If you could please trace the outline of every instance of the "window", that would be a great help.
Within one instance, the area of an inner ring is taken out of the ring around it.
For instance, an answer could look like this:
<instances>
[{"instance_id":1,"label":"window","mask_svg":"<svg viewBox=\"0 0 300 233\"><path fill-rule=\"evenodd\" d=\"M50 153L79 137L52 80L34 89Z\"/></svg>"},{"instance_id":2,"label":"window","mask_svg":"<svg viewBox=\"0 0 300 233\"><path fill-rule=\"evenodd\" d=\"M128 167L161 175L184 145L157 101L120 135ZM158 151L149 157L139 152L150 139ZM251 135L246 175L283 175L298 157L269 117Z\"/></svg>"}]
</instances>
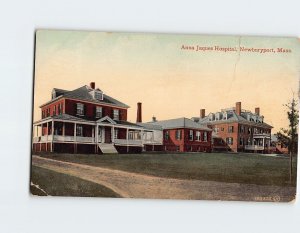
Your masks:
<instances>
[{"instance_id":1,"label":"window","mask_svg":"<svg viewBox=\"0 0 300 233\"><path fill-rule=\"evenodd\" d=\"M193 130L189 130L189 140L192 141L193 141Z\"/></svg>"},{"instance_id":2,"label":"window","mask_svg":"<svg viewBox=\"0 0 300 233\"><path fill-rule=\"evenodd\" d=\"M118 109L114 109L113 112L113 119L115 120L119 120L119 110Z\"/></svg>"},{"instance_id":3,"label":"window","mask_svg":"<svg viewBox=\"0 0 300 233\"><path fill-rule=\"evenodd\" d=\"M102 107L96 106L96 116L94 117L98 118L101 118L102 116Z\"/></svg>"},{"instance_id":4,"label":"window","mask_svg":"<svg viewBox=\"0 0 300 233\"><path fill-rule=\"evenodd\" d=\"M200 131L196 131L196 141L200 141L201 139L201 135Z\"/></svg>"},{"instance_id":5,"label":"window","mask_svg":"<svg viewBox=\"0 0 300 233\"><path fill-rule=\"evenodd\" d=\"M203 141L207 141L207 132L204 132L203 135Z\"/></svg>"},{"instance_id":6,"label":"window","mask_svg":"<svg viewBox=\"0 0 300 233\"><path fill-rule=\"evenodd\" d=\"M248 134L251 134L251 128L249 126L248 130Z\"/></svg>"},{"instance_id":7,"label":"window","mask_svg":"<svg viewBox=\"0 0 300 233\"><path fill-rule=\"evenodd\" d=\"M176 146L176 151L179 152L180 150L180 146Z\"/></svg>"},{"instance_id":8,"label":"window","mask_svg":"<svg viewBox=\"0 0 300 233\"><path fill-rule=\"evenodd\" d=\"M241 146L244 145L244 138L242 137L240 137L239 143Z\"/></svg>"},{"instance_id":9,"label":"window","mask_svg":"<svg viewBox=\"0 0 300 233\"><path fill-rule=\"evenodd\" d=\"M56 115L56 105L54 105L53 114L54 115Z\"/></svg>"},{"instance_id":10,"label":"window","mask_svg":"<svg viewBox=\"0 0 300 233\"><path fill-rule=\"evenodd\" d=\"M63 103L60 103L58 106L57 110L59 111L57 111L59 116L60 115L63 113Z\"/></svg>"},{"instance_id":11,"label":"window","mask_svg":"<svg viewBox=\"0 0 300 233\"><path fill-rule=\"evenodd\" d=\"M234 131L234 126L229 126L228 129L228 133L233 133Z\"/></svg>"},{"instance_id":12,"label":"window","mask_svg":"<svg viewBox=\"0 0 300 233\"><path fill-rule=\"evenodd\" d=\"M224 131L224 127L223 128L222 126L221 131Z\"/></svg>"},{"instance_id":13,"label":"window","mask_svg":"<svg viewBox=\"0 0 300 233\"><path fill-rule=\"evenodd\" d=\"M94 94L94 98L98 100L103 100L103 93L100 91L95 91Z\"/></svg>"},{"instance_id":14,"label":"window","mask_svg":"<svg viewBox=\"0 0 300 233\"><path fill-rule=\"evenodd\" d=\"M233 138L231 137L227 138L226 139L226 143L229 145L233 145Z\"/></svg>"},{"instance_id":15,"label":"window","mask_svg":"<svg viewBox=\"0 0 300 233\"><path fill-rule=\"evenodd\" d=\"M246 128L242 125L239 127L240 133L244 133L245 129Z\"/></svg>"},{"instance_id":16,"label":"window","mask_svg":"<svg viewBox=\"0 0 300 233\"><path fill-rule=\"evenodd\" d=\"M114 139L118 139L118 133L119 133L118 129L114 129Z\"/></svg>"},{"instance_id":17,"label":"window","mask_svg":"<svg viewBox=\"0 0 300 233\"><path fill-rule=\"evenodd\" d=\"M176 140L180 140L181 138L181 130L176 130Z\"/></svg>"},{"instance_id":18,"label":"window","mask_svg":"<svg viewBox=\"0 0 300 233\"><path fill-rule=\"evenodd\" d=\"M79 115L83 116L84 114L84 105L81 103L77 103L77 115Z\"/></svg>"},{"instance_id":19,"label":"window","mask_svg":"<svg viewBox=\"0 0 300 233\"><path fill-rule=\"evenodd\" d=\"M165 140L169 140L169 131L166 131L164 137L165 135Z\"/></svg>"},{"instance_id":20,"label":"window","mask_svg":"<svg viewBox=\"0 0 300 233\"><path fill-rule=\"evenodd\" d=\"M83 129L82 125L76 125L76 136L83 136Z\"/></svg>"}]
</instances>

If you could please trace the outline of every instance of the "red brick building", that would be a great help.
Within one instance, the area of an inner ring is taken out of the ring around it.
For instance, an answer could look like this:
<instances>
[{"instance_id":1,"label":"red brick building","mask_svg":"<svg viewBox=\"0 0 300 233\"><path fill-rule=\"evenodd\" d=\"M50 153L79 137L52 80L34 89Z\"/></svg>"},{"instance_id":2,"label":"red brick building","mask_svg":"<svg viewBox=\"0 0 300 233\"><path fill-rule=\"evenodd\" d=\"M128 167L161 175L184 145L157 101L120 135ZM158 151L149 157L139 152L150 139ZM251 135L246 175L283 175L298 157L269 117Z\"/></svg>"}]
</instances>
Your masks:
<instances>
[{"instance_id":1,"label":"red brick building","mask_svg":"<svg viewBox=\"0 0 300 233\"><path fill-rule=\"evenodd\" d=\"M148 123L162 127L163 131L163 145L165 151L190 152L211 152L212 148L212 130L205 126L199 124L189 119L185 118L178 118L174 119L159 121L154 120Z\"/></svg>"},{"instance_id":2,"label":"red brick building","mask_svg":"<svg viewBox=\"0 0 300 233\"><path fill-rule=\"evenodd\" d=\"M140 152L146 148L157 149L162 146L162 137L157 139L157 135L162 134L162 130L156 129L151 129L127 121L127 111L129 106L105 94L99 88L95 88L95 83L93 82L88 86L83 86L77 89L70 91L54 88L52 92L52 96L51 100L41 106L41 120L34 122L33 127L33 152L40 152L44 151L51 152L80 153L133 153Z\"/></svg>"},{"instance_id":3,"label":"red brick building","mask_svg":"<svg viewBox=\"0 0 300 233\"><path fill-rule=\"evenodd\" d=\"M192 120L213 129L213 150L216 151L251 152L267 153L270 151L271 137L271 130L273 127L264 122L264 117L260 113L260 108L255 108L255 112L243 110L241 106L241 102L237 102L235 107L224 109L215 113L209 113L206 117L204 108L200 110L200 117L194 117Z\"/></svg>"}]
</instances>

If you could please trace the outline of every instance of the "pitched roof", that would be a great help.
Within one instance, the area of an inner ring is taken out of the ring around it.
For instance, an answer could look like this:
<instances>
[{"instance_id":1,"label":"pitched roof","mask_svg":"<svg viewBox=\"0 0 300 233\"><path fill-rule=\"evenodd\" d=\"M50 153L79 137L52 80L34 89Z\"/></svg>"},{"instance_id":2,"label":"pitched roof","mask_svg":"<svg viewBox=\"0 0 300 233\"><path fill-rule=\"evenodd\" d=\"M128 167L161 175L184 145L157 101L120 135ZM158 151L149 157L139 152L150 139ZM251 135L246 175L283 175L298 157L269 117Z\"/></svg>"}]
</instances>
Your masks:
<instances>
[{"instance_id":1,"label":"pitched roof","mask_svg":"<svg viewBox=\"0 0 300 233\"><path fill-rule=\"evenodd\" d=\"M183 117L182 118L178 118L174 119L160 121L150 122L148 122L149 124L158 125L162 127L163 129L167 129L184 128L189 128L205 130L212 131L209 128L201 124L195 122L190 119Z\"/></svg>"},{"instance_id":2,"label":"pitched roof","mask_svg":"<svg viewBox=\"0 0 300 233\"><path fill-rule=\"evenodd\" d=\"M160 125L156 125L151 123L136 123L136 124L141 126L145 128L145 129L152 130L162 130L162 127Z\"/></svg>"},{"instance_id":3,"label":"pitched roof","mask_svg":"<svg viewBox=\"0 0 300 233\"><path fill-rule=\"evenodd\" d=\"M44 121L50 119L54 119L70 121L85 122L94 123L94 121L91 121L78 117L67 114L59 114L61 115L56 115L47 117L33 123L36 123Z\"/></svg>"},{"instance_id":4,"label":"pitched roof","mask_svg":"<svg viewBox=\"0 0 300 233\"><path fill-rule=\"evenodd\" d=\"M241 115L237 115L235 111L231 110L228 110L227 113L227 121L226 119L216 120L210 121L209 116L210 114L201 119L200 117L193 117L192 120L198 122L198 123L208 125L220 123L234 123L232 122L242 123L246 124L260 127L273 128L272 126L268 124L263 122L263 123L251 121L247 120L246 116L242 113Z\"/></svg>"},{"instance_id":5,"label":"pitched roof","mask_svg":"<svg viewBox=\"0 0 300 233\"><path fill-rule=\"evenodd\" d=\"M103 94L103 100L98 100L93 98L92 94L90 92L94 89L92 89L86 85L71 91L68 91L60 89L54 88L54 90L58 90L58 93L59 91L61 95L49 101L42 105L43 106L50 103L59 98L63 98L62 97L75 99L87 101L101 104L102 103L103 103L116 106L119 107L125 108L129 108L129 106L105 94Z\"/></svg>"}]
</instances>

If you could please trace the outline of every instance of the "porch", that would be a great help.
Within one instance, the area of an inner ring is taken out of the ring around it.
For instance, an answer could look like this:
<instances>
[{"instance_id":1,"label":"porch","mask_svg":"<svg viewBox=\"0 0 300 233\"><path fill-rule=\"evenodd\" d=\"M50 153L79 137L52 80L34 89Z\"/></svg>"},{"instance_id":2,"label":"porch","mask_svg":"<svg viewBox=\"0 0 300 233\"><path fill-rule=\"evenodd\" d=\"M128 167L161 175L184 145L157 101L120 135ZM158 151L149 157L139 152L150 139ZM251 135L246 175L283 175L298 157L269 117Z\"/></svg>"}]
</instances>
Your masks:
<instances>
[{"instance_id":1,"label":"porch","mask_svg":"<svg viewBox=\"0 0 300 233\"><path fill-rule=\"evenodd\" d=\"M155 144L162 143L154 140L154 132L150 132L142 127L129 123L132 125L118 124L109 118L104 121L100 121L94 122L81 119L77 120L56 119L52 117L33 123L33 144L42 144L46 146L45 151L53 152L54 143L64 145L73 143L75 148L77 144L95 145L95 152L96 154L99 146L105 144L111 144L117 146L122 146L143 147L145 143Z\"/></svg>"}]
</instances>

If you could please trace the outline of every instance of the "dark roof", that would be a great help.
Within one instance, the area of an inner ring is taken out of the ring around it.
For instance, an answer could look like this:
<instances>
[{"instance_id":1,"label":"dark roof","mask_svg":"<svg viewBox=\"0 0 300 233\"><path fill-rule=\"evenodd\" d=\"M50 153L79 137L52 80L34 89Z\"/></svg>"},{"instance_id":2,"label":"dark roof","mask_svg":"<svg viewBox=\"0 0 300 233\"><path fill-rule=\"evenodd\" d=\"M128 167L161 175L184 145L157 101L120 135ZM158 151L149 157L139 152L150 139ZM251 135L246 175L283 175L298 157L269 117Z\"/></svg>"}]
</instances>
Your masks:
<instances>
[{"instance_id":1,"label":"dark roof","mask_svg":"<svg viewBox=\"0 0 300 233\"><path fill-rule=\"evenodd\" d=\"M67 114L59 114L61 115L50 116L42 119L36 122L34 123L36 123L50 119L68 120L71 121L86 122L93 123L96 121L91 121L81 118Z\"/></svg>"},{"instance_id":2,"label":"dark roof","mask_svg":"<svg viewBox=\"0 0 300 233\"><path fill-rule=\"evenodd\" d=\"M209 115L208 115L201 119L198 117L193 117L192 120L201 124L210 125L221 123L234 123L232 122L242 123L255 126L269 128L273 128L272 126L268 124L263 122L263 123L258 122L250 121L245 118L246 117L242 111L242 113L241 115L237 115L235 111L231 110L230 110L228 111L227 112L227 120L222 119L220 120L214 120L210 121L209 119Z\"/></svg>"},{"instance_id":3,"label":"dark roof","mask_svg":"<svg viewBox=\"0 0 300 233\"><path fill-rule=\"evenodd\" d=\"M210 129L204 125L197 123L188 118L182 117L183 118L179 118L173 119L160 121L150 122L148 122L149 124L158 125L162 127L163 129L167 129L186 128L190 128L206 130L211 131L211 129Z\"/></svg>"},{"instance_id":4,"label":"dark roof","mask_svg":"<svg viewBox=\"0 0 300 233\"><path fill-rule=\"evenodd\" d=\"M152 130L162 130L162 127L160 125L156 125L151 123L135 123L137 124L145 128L145 129Z\"/></svg>"},{"instance_id":5,"label":"dark roof","mask_svg":"<svg viewBox=\"0 0 300 233\"><path fill-rule=\"evenodd\" d=\"M44 118L38 121L37 121L33 123L38 123L42 121L44 121L50 119L55 119L69 121L85 122L92 123L96 123L97 120L89 120L82 118L74 116L67 114L59 114L61 115L50 116L46 118ZM118 124L120 124L135 127L139 128L143 128L142 126L126 121L116 120L112 120L114 121Z\"/></svg>"},{"instance_id":6,"label":"dark roof","mask_svg":"<svg viewBox=\"0 0 300 233\"><path fill-rule=\"evenodd\" d=\"M43 106L50 103L59 98L63 97L68 98L82 100L97 103L101 104L102 103L111 105L124 108L129 108L129 106L105 94L103 94L103 100L98 100L93 98L93 97L90 93L93 89L86 85L71 91L62 90L62 89L55 88L53 89L58 91L60 95L58 97L51 100L42 105Z\"/></svg>"},{"instance_id":7,"label":"dark roof","mask_svg":"<svg viewBox=\"0 0 300 233\"><path fill-rule=\"evenodd\" d=\"M118 124L126 125L131 126L132 126L140 128L144 128L143 127L137 124L126 121L117 120L113 120Z\"/></svg>"}]
</instances>

